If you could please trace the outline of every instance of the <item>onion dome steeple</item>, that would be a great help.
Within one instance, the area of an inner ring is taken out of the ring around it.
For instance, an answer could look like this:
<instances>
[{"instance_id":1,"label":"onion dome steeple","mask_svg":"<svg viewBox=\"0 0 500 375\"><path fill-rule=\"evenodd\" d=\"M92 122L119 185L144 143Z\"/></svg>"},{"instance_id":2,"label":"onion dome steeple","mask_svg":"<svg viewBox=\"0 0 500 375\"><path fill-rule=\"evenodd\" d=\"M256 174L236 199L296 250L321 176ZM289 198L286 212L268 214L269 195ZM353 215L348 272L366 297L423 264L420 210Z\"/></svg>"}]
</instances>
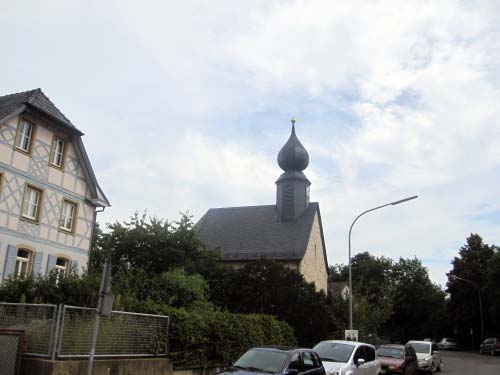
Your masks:
<instances>
[{"instance_id":1,"label":"onion dome steeple","mask_svg":"<svg viewBox=\"0 0 500 375\"><path fill-rule=\"evenodd\" d=\"M310 182L302 172L309 165L309 156L306 150L297 137L295 133L295 118L292 118L292 131L288 140L281 149L278 155L278 164L285 171L276 182L277 188L277 198L276 207L278 219L282 221L292 221L301 216L309 204L309 190Z\"/></svg>"},{"instance_id":2,"label":"onion dome steeple","mask_svg":"<svg viewBox=\"0 0 500 375\"><path fill-rule=\"evenodd\" d=\"M302 171L307 168L309 161L309 156L306 150L297 137L295 133L295 118L292 118L292 131L290 136L288 140L285 144L281 149L278 155L278 163L281 168L285 171Z\"/></svg>"}]
</instances>

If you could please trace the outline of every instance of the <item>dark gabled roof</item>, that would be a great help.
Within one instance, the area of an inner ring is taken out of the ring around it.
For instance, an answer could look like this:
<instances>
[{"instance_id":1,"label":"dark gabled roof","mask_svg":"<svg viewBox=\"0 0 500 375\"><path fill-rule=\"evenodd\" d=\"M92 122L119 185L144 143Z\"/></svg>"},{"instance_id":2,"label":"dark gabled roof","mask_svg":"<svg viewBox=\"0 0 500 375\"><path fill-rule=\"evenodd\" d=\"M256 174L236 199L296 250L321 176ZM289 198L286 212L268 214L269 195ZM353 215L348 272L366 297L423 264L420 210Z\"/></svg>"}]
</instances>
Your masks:
<instances>
[{"instance_id":1,"label":"dark gabled roof","mask_svg":"<svg viewBox=\"0 0 500 375\"><path fill-rule=\"evenodd\" d=\"M34 110L36 112L40 112L44 115L55 121L59 124L74 132L76 132L80 135L83 135L59 109L52 102L43 92L40 88L29 91L11 94L4 96L0 96L0 121L13 114L17 114L21 111L28 109Z\"/></svg>"},{"instance_id":2,"label":"dark gabled roof","mask_svg":"<svg viewBox=\"0 0 500 375\"><path fill-rule=\"evenodd\" d=\"M100 187L94 173L89 159L82 142L81 138L84 134L74 126L71 122L52 102L39 88L29 91L0 96L0 123L16 115L18 115L26 111L32 111L40 114L51 120L56 125L70 131L75 137L74 141L75 149L83 163L86 176L91 183L88 185L94 198L90 200L93 205L100 206L110 206L110 203Z\"/></svg>"},{"instance_id":3,"label":"dark gabled roof","mask_svg":"<svg viewBox=\"0 0 500 375\"><path fill-rule=\"evenodd\" d=\"M209 248L220 248L223 254L222 261L240 261L263 258L282 260L301 260L305 253L309 239L315 215L319 210L318 202L311 202L303 214L295 221L282 222L277 219L275 205L252 206L209 209L199 221L195 227L202 242Z\"/></svg>"}]
</instances>

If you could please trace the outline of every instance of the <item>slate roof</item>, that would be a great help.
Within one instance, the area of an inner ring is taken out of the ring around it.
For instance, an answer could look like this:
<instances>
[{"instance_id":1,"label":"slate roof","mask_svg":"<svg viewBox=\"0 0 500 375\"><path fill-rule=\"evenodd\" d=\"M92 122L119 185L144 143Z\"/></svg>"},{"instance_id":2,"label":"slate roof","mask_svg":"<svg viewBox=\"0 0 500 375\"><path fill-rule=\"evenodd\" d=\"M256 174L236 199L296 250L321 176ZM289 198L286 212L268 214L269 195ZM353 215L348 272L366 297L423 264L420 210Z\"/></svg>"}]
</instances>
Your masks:
<instances>
[{"instance_id":1,"label":"slate roof","mask_svg":"<svg viewBox=\"0 0 500 375\"><path fill-rule=\"evenodd\" d=\"M71 130L75 131L80 135L84 134L76 128L71 122L52 102L43 92L40 88L33 90L1 96L0 97L0 121L14 113L18 113L28 108L37 111L41 111L43 114L56 121L60 124Z\"/></svg>"},{"instance_id":2,"label":"slate roof","mask_svg":"<svg viewBox=\"0 0 500 375\"><path fill-rule=\"evenodd\" d=\"M301 260L305 253L316 212L319 214L319 203L311 202L305 212L295 221L283 222L276 219L276 205L250 206L222 208L213 208L208 210L195 226L200 239L210 248L220 247L223 253L222 261L240 261L258 259L263 257L278 260Z\"/></svg>"},{"instance_id":3,"label":"slate roof","mask_svg":"<svg viewBox=\"0 0 500 375\"><path fill-rule=\"evenodd\" d=\"M71 122L54 104L43 92L40 88L29 91L0 96L0 123L11 117L19 114L28 110L32 110L49 118L53 122L77 135L75 142L75 150L82 160L84 167L84 172L91 183L88 185L94 198L90 201L97 206L110 206L110 203L98 183L92 168L90 160L83 145L81 138L84 134L74 126Z\"/></svg>"}]
</instances>

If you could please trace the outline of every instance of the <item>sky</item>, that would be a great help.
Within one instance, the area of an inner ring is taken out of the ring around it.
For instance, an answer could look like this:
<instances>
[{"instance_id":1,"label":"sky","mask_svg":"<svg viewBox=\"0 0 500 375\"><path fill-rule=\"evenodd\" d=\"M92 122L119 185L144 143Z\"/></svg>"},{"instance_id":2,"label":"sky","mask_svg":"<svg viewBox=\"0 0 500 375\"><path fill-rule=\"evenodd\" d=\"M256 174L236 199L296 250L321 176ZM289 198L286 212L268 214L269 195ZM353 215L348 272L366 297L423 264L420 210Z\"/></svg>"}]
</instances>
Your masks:
<instances>
[{"instance_id":1,"label":"sky","mask_svg":"<svg viewBox=\"0 0 500 375\"><path fill-rule=\"evenodd\" d=\"M348 232L351 222L361 211L416 194L418 199L370 213L357 222L352 235L353 254L364 251L396 259L418 257L429 270L432 281L444 286L450 263L470 233L479 233L487 244L500 244L500 21L500 3L493 1L186 1L30 1L0 2L0 30L2 49L0 64L0 95L27 90L40 87L72 122L86 134L83 139L100 184L113 205L97 217L101 223L127 219L137 211L173 221L188 210L195 222L211 207L275 204L275 182L281 172L275 158L290 134L290 118L295 115L297 135L309 152L310 164L305 173L312 183L311 200L320 202L329 264L348 262Z\"/></svg>"}]
</instances>

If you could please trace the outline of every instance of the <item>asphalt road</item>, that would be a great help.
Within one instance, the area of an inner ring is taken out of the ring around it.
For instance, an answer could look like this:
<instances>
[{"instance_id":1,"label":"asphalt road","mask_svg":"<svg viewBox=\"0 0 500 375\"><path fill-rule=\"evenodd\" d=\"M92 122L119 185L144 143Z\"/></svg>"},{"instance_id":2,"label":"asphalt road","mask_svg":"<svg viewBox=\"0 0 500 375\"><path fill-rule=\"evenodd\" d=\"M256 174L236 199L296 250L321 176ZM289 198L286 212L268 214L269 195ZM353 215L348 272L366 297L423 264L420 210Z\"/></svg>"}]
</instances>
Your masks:
<instances>
[{"instance_id":1,"label":"asphalt road","mask_svg":"<svg viewBox=\"0 0 500 375\"><path fill-rule=\"evenodd\" d=\"M479 355L478 353L466 352L455 352L447 351L442 353L444 367L442 373L444 375L500 375L500 356L493 357L488 355Z\"/></svg>"}]
</instances>

